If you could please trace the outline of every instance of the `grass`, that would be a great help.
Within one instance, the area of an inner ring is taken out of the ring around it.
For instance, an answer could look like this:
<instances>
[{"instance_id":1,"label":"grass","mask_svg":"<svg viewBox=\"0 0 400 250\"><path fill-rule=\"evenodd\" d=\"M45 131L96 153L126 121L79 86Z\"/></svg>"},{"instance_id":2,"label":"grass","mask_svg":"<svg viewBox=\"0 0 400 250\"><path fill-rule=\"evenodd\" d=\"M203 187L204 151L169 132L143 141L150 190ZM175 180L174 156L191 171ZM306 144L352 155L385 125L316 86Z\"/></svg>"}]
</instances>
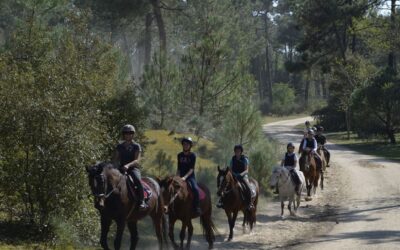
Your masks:
<instances>
[{"instance_id":1,"label":"grass","mask_svg":"<svg viewBox=\"0 0 400 250\"><path fill-rule=\"evenodd\" d=\"M300 114L296 114L285 116L280 116L272 115L264 116L263 119L263 123L266 124L267 124L280 121L294 119L298 118L305 117L309 116L309 114L302 113Z\"/></svg>"},{"instance_id":2,"label":"grass","mask_svg":"<svg viewBox=\"0 0 400 250\"><path fill-rule=\"evenodd\" d=\"M157 156L158 152L163 151L168 159L169 158L173 165L173 172L169 174L175 174L176 170L177 162L177 154L182 151L182 147L180 141L181 138L185 136L190 136L196 141L197 137L191 134L170 134L170 132L166 130L149 130L145 132L145 134L149 141L145 151L143 152L143 156L145 160L143 165L144 169L151 169L155 170L156 175L160 166L157 161ZM200 138L193 148L192 151L196 153L197 157L196 162L196 172L213 167L216 167L216 164L211 158L212 153L215 146L212 142L204 138Z\"/></svg>"},{"instance_id":3,"label":"grass","mask_svg":"<svg viewBox=\"0 0 400 250\"><path fill-rule=\"evenodd\" d=\"M350 139L347 139L347 132L337 132L335 133L327 133L326 136L328 140L338 145L346 147L350 149L364 154L377 156L385 158L389 160L400 162L400 144L393 145L387 142L382 139L373 139L367 140L358 138L356 134L352 133L351 132ZM400 132L396 136L397 141L400 142Z\"/></svg>"}]
</instances>

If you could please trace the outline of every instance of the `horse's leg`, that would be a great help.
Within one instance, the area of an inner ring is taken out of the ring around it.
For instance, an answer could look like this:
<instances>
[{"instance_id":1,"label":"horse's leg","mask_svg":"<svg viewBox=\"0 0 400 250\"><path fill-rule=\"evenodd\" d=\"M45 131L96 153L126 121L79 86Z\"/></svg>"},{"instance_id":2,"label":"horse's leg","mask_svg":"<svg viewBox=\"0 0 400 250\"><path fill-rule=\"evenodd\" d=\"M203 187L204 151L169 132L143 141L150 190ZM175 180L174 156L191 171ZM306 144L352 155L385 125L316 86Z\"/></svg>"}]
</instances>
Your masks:
<instances>
[{"instance_id":1,"label":"horse's leg","mask_svg":"<svg viewBox=\"0 0 400 250\"><path fill-rule=\"evenodd\" d=\"M321 172L321 182L320 187L321 185L321 190L323 190L324 186L324 172Z\"/></svg>"},{"instance_id":2,"label":"horse's leg","mask_svg":"<svg viewBox=\"0 0 400 250\"><path fill-rule=\"evenodd\" d=\"M233 229L234 229L237 217L239 210L238 212L237 210L233 212L232 219L232 238L233 236Z\"/></svg>"},{"instance_id":3,"label":"horse's leg","mask_svg":"<svg viewBox=\"0 0 400 250\"><path fill-rule=\"evenodd\" d=\"M226 215L227 215L229 227L229 234L228 241L230 241L232 239L233 235L233 226L235 225L232 225L232 216L230 211L229 213L226 209L225 211Z\"/></svg>"},{"instance_id":4,"label":"horse's leg","mask_svg":"<svg viewBox=\"0 0 400 250\"><path fill-rule=\"evenodd\" d=\"M157 213L156 215L152 216L152 219L156 234L159 245L159 249L162 249L163 245L163 236L162 232L163 228L162 221L163 217L162 219L163 214L161 214Z\"/></svg>"},{"instance_id":5,"label":"horse's leg","mask_svg":"<svg viewBox=\"0 0 400 250\"><path fill-rule=\"evenodd\" d=\"M306 184L307 192L307 196L310 197L311 195L311 186L312 188L310 177L306 179Z\"/></svg>"},{"instance_id":6,"label":"horse's leg","mask_svg":"<svg viewBox=\"0 0 400 250\"><path fill-rule=\"evenodd\" d=\"M173 219L170 215L169 220L169 230L168 234L171 241L171 244L172 242L174 248L178 248L178 244L175 242L174 235L174 227L176 220L174 217Z\"/></svg>"},{"instance_id":7,"label":"horse's leg","mask_svg":"<svg viewBox=\"0 0 400 250\"><path fill-rule=\"evenodd\" d=\"M137 244L139 239L138 234L137 226L137 222L135 221L130 221L129 223L128 221L128 226L130 233L130 240L131 238L130 246L130 250L132 250L136 249Z\"/></svg>"},{"instance_id":8,"label":"horse's leg","mask_svg":"<svg viewBox=\"0 0 400 250\"><path fill-rule=\"evenodd\" d=\"M294 214L291 208L292 202L295 203L293 202L294 198L293 197L289 199L288 205L288 209L290 213L290 215L292 215L293 217Z\"/></svg>"},{"instance_id":9,"label":"horse's leg","mask_svg":"<svg viewBox=\"0 0 400 250\"><path fill-rule=\"evenodd\" d=\"M243 214L243 221L242 226L245 230L246 222L247 221L246 218L247 220L246 215L247 215L245 211Z\"/></svg>"},{"instance_id":10,"label":"horse's leg","mask_svg":"<svg viewBox=\"0 0 400 250\"><path fill-rule=\"evenodd\" d=\"M109 249L107 241L107 237L112 220L108 218L102 214L101 217L101 230L100 243L102 248L106 250L108 250Z\"/></svg>"},{"instance_id":11,"label":"horse's leg","mask_svg":"<svg viewBox=\"0 0 400 250\"><path fill-rule=\"evenodd\" d=\"M180 233L180 245L181 249L183 249L183 245L186 234L186 229L188 224L186 220L182 220L182 225Z\"/></svg>"},{"instance_id":12,"label":"horse's leg","mask_svg":"<svg viewBox=\"0 0 400 250\"><path fill-rule=\"evenodd\" d=\"M125 230L125 220L124 218L120 218L116 221L117 225L117 230L114 242L114 246L115 250L119 250L121 246L121 244L124 228Z\"/></svg>"},{"instance_id":13,"label":"horse's leg","mask_svg":"<svg viewBox=\"0 0 400 250\"><path fill-rule=\"evenodd\" d=\"M284 201L282 197L281 199L281 216L283 219L284 211Z\"/></svg>"},{"instance_id":14,"label":"horse's leg","mask_svg":"<svg viewBox=\"0 0 400 250\"><path fill-rule=\"evenodd\" d=\"M193 233L193 226L191 220L189 220L188 225L188 237L186 247L186 249L190 249L191 240Z\"/></svg>"}]
</instances>

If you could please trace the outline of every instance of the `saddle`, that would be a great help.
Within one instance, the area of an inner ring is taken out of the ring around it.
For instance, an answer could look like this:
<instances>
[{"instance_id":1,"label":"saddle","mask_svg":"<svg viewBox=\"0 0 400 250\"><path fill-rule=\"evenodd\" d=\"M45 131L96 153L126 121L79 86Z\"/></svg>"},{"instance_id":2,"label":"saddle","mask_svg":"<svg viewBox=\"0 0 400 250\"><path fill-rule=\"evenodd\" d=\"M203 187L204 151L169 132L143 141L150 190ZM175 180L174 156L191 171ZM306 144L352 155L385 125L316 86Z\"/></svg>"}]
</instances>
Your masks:
<instances>
[{"instance_id":1,"label":"saddle","mask_svg":"<svg viewBox=\"0 0 400 250\"><path fill-rule=\"evenodd\" d=\"M198 185L199 189L199 201L201 201L205 199L206 198L206 194L203 189L199 186ZM191 185L189 184L191 183L187 183L188 185L188 189L189 195L193 200L194 195L193 197L193 190Z\"/></svg>"},{"instance_id":2,"label":"saddle","mask_svg":"<svg viewBox=\"0 0 400 250\"><path fill-rule=\"evenodd\" d=\"M236 180L239 186L240 193L243 200L245 200L246 193L246 189L245 185L241 182L237 180ZM250 187L251 199L255 198L256 196L256 188L254 184L250 182Z\"/></svg>"},{"instance_id":3,"label":"saddle","mask_svg":"<svg viewBox=\"0 0 400 250\"><path fill-rule=\"evenodd\" d=\"M128 174L128 177L126 181L128 192L129 199L132 201L135 201L135 197L137 186L136 184L130 176ZM147 202L152 196L152 192L150 187L147 183L142 180L141 179L141 183L143 187L144 201Z\"/></svg>"}]
</instances>

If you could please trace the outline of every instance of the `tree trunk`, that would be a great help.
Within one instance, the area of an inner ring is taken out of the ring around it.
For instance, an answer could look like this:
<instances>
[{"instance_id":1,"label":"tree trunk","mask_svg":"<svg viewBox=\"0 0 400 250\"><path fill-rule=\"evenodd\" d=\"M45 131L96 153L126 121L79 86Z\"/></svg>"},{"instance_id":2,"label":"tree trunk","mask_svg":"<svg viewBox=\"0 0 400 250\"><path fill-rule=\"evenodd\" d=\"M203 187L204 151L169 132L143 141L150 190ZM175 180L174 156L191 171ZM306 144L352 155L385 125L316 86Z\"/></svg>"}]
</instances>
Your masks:
<instances>
[{"instance_id":1,"label":"tree trunk","mask_svg":"<svg viewBox=\"0 0 400 250\"><path fill-rule=\"evenodd\" d=\"M390 25L392 34L396 34L396 22L395 18L396 14L396 0L391 0L391 15L390 17L391 23ZM393 70L393 72L397 72L396 61L394 49L394 45L392 44L390 44L390 52L388 58L388 64L389 68Z\"/></svg>"},{"instance_id":2,"label":"tree trunk","mask_svg":"<svg viewBox=\"0 0 400 250\"><path fill-rule=\"evenodd\" d=\"M163 21L160 5L160 0L151 0L151 3L153 7L153 12L156 20L159 33L160 51L160 55L163 61L164 60L166 59L166 33L165 29L164 20Z\"/></svg>"},{"instance_id":3,"label":"tree trunk","mask_svg":"<svg viewBox=\"0 0 400 250\"><path fill-rule=\"evenodd\" d=\"M151 45L152 40L151 31L151 27L153 19L152 13L148 13L146 16L145 26L144 45L144 66L149 65L151 58L151 51L152 43Z\"/></svg>"},{"instance_id":4,"label":"tree trunk","mask_svg":"<svg viewBox=\"0 0 400 250\"><path fill-rule=\"evenodd\" d=\"M349 141L350 139L350 135L351 125L350 121L351 117L351 113L350 106L348 106L345 113L346 124L347 138Z\"/></svg>"}]
</instances>

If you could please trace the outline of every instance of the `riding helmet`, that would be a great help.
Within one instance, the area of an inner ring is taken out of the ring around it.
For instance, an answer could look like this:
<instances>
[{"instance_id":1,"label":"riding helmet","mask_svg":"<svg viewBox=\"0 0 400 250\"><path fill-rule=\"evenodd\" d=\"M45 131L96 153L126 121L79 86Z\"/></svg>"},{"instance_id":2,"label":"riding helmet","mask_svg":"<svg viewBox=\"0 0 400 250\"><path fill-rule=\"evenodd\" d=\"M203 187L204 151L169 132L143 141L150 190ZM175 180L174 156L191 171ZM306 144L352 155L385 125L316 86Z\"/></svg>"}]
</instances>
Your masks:
<instances>
[{"instance_id":1,"label":"riding helmet","mask_svg":"<svg viewBox=\"0 0 400 250\"><path fill-rule=\"evenodd\" d=\"M295 147L294 143L291 142L287 144L287 148L291 147L295 148Z\"/></svg>"},{"instance_id":2,"label":"riding helmet","mask_svg":"<svg viewBox=\"0 0 400 250\"><path fill-rule=\"evenodd\" d=\"M308 134L310 134L314 135L315 134L313 129L308 129Z\"/></svg>"},{"instance_id":3,"label":"riding helmet","mask_svg":"<svg viewBox=\"0 0 400 250\"><path fill-rule=\"evenodd\" d=\"M318 126L317 131L324 131L324 128L322 126Z\"/></svg>"},{"instance_id":4,"label":"riding helmet","mask_svg":"<svg viewBox=\"0 0 400 250\"><path fill-rule=\"evenodd\" d=\"M240 144L238 144L234 146L234 152L236 149L240 149L242 153L243 151L243 146Z\"/></svg>"},{"instance_id":5,"label":"riding helmet","mask_svg":"<svg viewBox=\"0 0 400 250\"><path fill-rule=\"evenodd\" d=\"M133 125L129 124L125 125L124 125L122 129L122 133L136 133L135 127Z\"/></svg>"},{"instance_id":6,"label":"riding helmet","mask_svg":"<svg viewBox=\"0 0 400 250\"><path fill-rule=\"evenodd\" d=\"M193 143L193 141L191 137L184 137L181 141L182 144L185 142L189 143L192 147Z\"/></svg>"}]
</instances>

